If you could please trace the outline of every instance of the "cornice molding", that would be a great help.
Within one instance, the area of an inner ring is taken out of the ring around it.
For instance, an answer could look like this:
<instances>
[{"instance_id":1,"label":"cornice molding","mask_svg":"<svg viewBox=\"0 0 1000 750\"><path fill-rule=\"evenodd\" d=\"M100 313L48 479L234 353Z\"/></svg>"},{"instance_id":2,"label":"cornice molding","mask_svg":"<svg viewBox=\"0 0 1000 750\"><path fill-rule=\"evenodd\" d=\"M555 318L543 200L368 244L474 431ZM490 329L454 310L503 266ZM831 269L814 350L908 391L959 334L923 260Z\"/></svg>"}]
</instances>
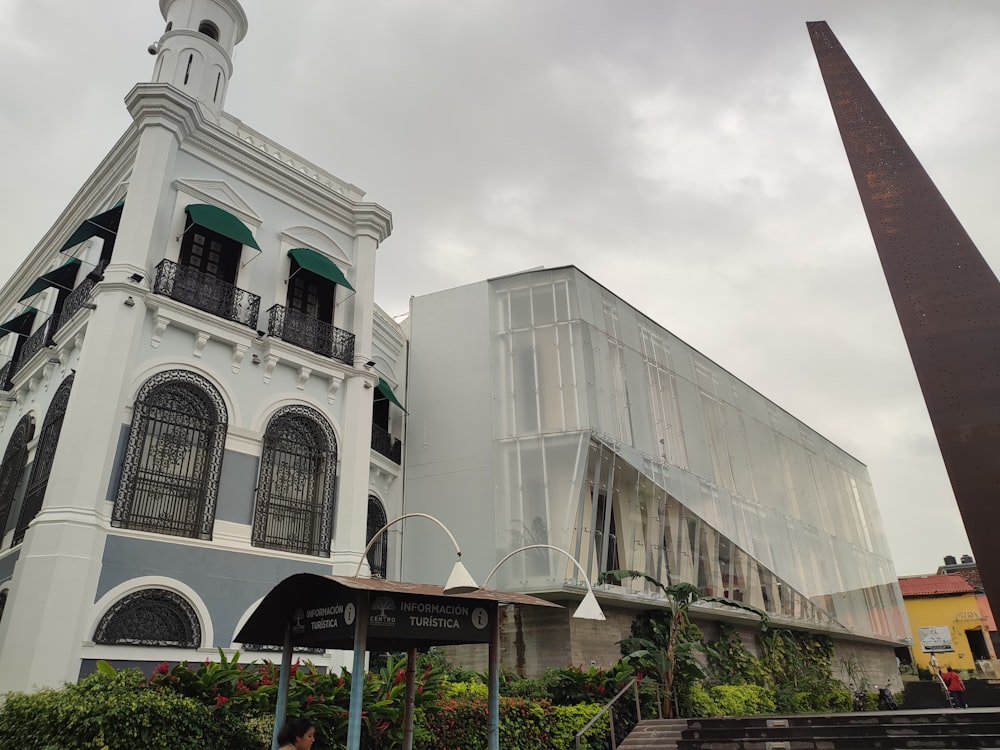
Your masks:
<instances>
[{"instance_id":1,"label":"cornice molding","mask_svg":"<svg viewBox=\"0 0 1000 750\"><path fill-rule=\"evenodd\" d=\"M238 172L243 172L276 189L275 194L278 198L283 194L293 197L323 215L334 220L347 233L364 233L382 242L391 233L391 213L376 203L358 203L277 158L211 123L205 122L204 126L191 136L185 145L189 147L197 147L221 160Z\"/></svg>"},{"instance_id":2,"label":"cornice molding","mask_svg":"<svg viewBox=\"0 0 1000 750\"><path fill-rule=\"evenodd\" d=\"M388 237L392 229L392 221L390 212L376 203L358 203L356 207L354 229L357 234L371 237L379 244Z\"/></svg>"},{"instance_id":3,"label":"cornice molding","mask_svg":"<svg viewBox=\"0 0 1000 750\"><path fill-rule=\"evenodd\" d=\"M196 100L170 84L162 83L140 83L135 85L125 98L126 106L135 123L136 127L141 130L154 125L165 127L175 133L179 143L183 142L193 134L204 127L208 121L204 117L200 104Z\"/></svg>"}]
</instances>

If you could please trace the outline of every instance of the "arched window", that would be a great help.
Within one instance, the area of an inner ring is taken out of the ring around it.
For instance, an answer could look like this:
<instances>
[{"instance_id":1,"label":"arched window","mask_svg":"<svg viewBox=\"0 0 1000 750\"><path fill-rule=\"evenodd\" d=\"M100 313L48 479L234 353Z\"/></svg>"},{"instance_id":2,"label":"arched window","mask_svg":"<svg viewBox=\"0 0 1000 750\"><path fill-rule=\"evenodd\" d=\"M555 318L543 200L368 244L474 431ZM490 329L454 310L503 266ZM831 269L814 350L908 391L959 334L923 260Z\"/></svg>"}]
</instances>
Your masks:
<instances>
[{"instance_id":1,"label":"arched window","mask_svg":"<svg viewBox=\"0 0 1000 750\"><path fill-rule=\"evenodd\" d=\"M368 552L368 560L372 577L385 579L387 574L387 555L388 551L387 538L383 533ZM374 495L368 495L368 502L366 544L371 542L376 533L380 531L387 523L387 517L384 507L379 499Z\"/></svg>"},{"instance_id":2,"label":"arched window","mask_svg":"<svg viewBox=\"0 0 1000 750\"><path fill-rule=\"evenodd\" d=\"M197 648L201 646L201 627L198 617L191 605L180 595L164 589L145 589L125 596L111 607L98 624L93 639L95 643L149 646L170 646Z\"/></svg>"},{"instance_id":3,"label":"arched window","mask_svg":"<svg viewBox=\"0 0 1000 750\"><path fill-rule=\"evenodd\" d=\"M12 543L17 545L23 540L27 527L41 509L55 455L63 420L70 396L74 375L70 374L59 386L47 410L33 459L31 471Z\"/></svg>"},{"instance_id":4,"label":"arched window","mask_svg":"<svg viewBox=\"0 0 1000 750\"><path fill-rule=\"evenodd\" d=\"M332 538L337 461L336 439L328 423L320 413L308 407L295 405L282 408L270 419L265 432L252 534L252 545L260 547L329 557Z\"/></svg>"},{"instance_id":5,"label":"arched window","mask_svg":"<svg viewBox=\"0 0 1000 750\"><path fill-rule=\"evenodd\" d=\"M13 432L0 465L0 540L6 532L8 519L14 500L16 491L24 472L28 456L28 444L34 435L35 425L34 418L29 414L19 421Z\"/></svg>"},{"instance_id":6,"label":"arched window","mask_svg":"<svg viewBox=\"0 0 1000 750\"><path fill-rule=\"evenodd\" d=\"M219 41L219 30L217 26L210 21L202 21L199 25L198 32L216 41Z\"/></svg>"},{"instance_id":7,"label":"arched window","mask_svg":"<svg viewBox=\"0 0 1000 750\"><path fill-rule=\"evenodd\" d=\"M227 426L227 412L221 396L211 383L201 376L186 370L171 370L155 375L141 387L136 399L118 492L112 516L112 525L117 527L211 540Z\"/></svg>"}]
</instances>

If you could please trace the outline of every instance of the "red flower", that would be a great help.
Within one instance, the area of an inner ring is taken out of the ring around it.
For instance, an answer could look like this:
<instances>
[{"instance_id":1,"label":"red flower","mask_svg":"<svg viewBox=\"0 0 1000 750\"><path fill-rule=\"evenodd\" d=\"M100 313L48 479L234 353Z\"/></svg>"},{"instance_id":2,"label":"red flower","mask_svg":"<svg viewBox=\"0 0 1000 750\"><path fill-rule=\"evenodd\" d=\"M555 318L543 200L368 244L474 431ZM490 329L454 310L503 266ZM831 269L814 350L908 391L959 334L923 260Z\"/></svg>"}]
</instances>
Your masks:
<instances>
[{"instance_id":1,"label":"red flower","mask_svg":"<svg viewBox=\"0 0 1000 750\"><path fill-rule=\"evenodd\" d=\"M217 707L221 706L228 702L228 698L220 694L217 697L215 705Z\"/></svg>"},{"instance_id":2,"label":"red flower","mask_svg":"<svg viewBox=\"0 0 1000 750\"><path fill-rule=\"evenodd\" d=\"M154 674L167 674L169 670L169 665L167 661L164 661L157 666L154 670Z\"/></svg>"},{"instance_id":3,"label":"red flower","mask_svg":"<svg viewBox=\"0 0 1000 750\"><path fill-rule=\"evenodd\" d=\"M307 696L306 701L306 706L308 709L311 705L314 699L312 695L311 694Z\"/></svg>"}]
</instances>

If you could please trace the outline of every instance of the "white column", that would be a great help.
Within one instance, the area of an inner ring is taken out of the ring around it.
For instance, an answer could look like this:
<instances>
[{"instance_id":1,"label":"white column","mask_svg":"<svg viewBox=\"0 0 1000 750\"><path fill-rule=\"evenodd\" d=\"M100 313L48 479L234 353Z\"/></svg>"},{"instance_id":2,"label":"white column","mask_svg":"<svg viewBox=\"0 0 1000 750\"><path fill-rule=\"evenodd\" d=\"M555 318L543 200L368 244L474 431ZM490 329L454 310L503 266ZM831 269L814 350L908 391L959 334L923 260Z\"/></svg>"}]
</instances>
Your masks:
<instances>
[{"instance_id":1,"label":"white column","mask_svg":"<svg viewBox=\"0 0 1000 750\"><path fill-rule=\"evenodd\" d=\"M366 544L367 504L371 450L373 388L366 388L365 383L377 382L374 373L370 375L357 375L346 378L339 392L344 402L342 441L339 447L341 461L336 513L336 521L332 557L336 573L352 575ZM355 239L356 275L354 284L356 292L353 298L353 331L355 335L355 366L360 367L369 360L372 349L374 306L375 253L378 241L374 235L362 231Z\"/></svg>"},{"instance_id":2,"label":"white column","mask_svg":"<svg viewBox=\"0 0 1000 750\"><path fill-rule=\"evenodd\" d=\"M112 262L104 281L95 288L94 303L76 362L72 358L73 342L60 342L67 364L50 378L47 388L53 393L75 364L76 373L42 507L27 530L14 571L11 590L0 627L0 692L75 681L79 674L81 642L92 636L93 607L106 536L104 515L108 482L121 427L121 410L130 381L145 314L143 299L139 294L133 307L123 303L136 289L126 276L137 271L147 277L149 253L159 251L165 236L163 212L172 179L175 158L183 130L184 108L173 117L163 114L171 103L158 89L149 97L135 96L135 89L128 102L142 124L135 164Z\"/></svg>"},{"instance_id":3,"label":"white column","mask_svg":"<svg viewBox=\"0 0 1000 750\"><path fill-rule=\"evenodd\" d=\"M125 291L103 290L94 298L97 306L88 324L42 508L28 527L15 568L11 590L0 631L0 692L44 685L54 686L78 678L80 643L90 636L92 611L106 534L102 514L114 453L118 442L123 386L139 337L144 306L124 307ZM49 390L53 392L69 373L67 369L50 379Z\"/></svg>"}]
</instances>

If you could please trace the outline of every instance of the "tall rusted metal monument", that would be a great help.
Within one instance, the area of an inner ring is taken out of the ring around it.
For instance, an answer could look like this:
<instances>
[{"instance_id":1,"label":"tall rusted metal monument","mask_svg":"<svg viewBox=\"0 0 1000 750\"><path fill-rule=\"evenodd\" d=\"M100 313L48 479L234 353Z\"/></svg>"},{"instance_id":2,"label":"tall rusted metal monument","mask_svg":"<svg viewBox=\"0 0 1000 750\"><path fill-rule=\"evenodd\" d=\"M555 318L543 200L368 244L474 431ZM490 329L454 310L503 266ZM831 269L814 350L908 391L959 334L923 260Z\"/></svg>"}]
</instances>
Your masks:
<instances>
[{"instance_id":1,"label":"tall rusted metal monument","mask_svg":"<svg viewBox=\"0 0 1000 750\"><path fill-rule=\"evenodd\" d=\"M1000 283L856 68L825 21L807 25L874 241L989 601L994 612L1000 612L1000 349Z\"/></svg>"}]
</instances>

